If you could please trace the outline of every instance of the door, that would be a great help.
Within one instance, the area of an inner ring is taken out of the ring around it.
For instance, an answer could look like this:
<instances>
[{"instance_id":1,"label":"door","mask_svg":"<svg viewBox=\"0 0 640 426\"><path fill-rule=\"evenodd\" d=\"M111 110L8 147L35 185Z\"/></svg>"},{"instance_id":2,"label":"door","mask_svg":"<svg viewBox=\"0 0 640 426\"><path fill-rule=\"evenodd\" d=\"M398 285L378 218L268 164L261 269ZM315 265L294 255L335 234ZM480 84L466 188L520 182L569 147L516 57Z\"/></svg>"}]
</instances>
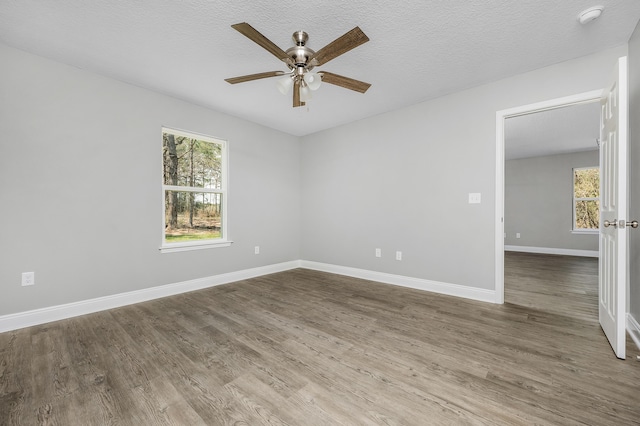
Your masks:
<instances>
[{"instance_id":1,"label":"door","mask_svg":"<svg viewBox=\"0 0 640 426\"><path fill-rule=\"evenodd\" d=\"M628 119L627 57L623 57L618 60L611 84L604 89L601 102L600 155L601 179L599 265L599 321L617 357L624 359L626 342L625 325L627 270L627 167Z\"/></svg>"}]
</instances>

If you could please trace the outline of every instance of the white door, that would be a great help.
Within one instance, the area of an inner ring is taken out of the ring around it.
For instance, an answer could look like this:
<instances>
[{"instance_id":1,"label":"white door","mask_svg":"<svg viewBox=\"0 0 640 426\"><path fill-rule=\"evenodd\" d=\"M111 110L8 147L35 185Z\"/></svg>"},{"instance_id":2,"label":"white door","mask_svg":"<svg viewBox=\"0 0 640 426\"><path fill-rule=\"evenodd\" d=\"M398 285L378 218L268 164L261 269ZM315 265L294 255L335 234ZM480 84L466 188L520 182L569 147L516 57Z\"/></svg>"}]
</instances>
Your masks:
<instances>
[{"instance_id":1,"label":"white door","mask_svg":"<svg viewBox=\"0 0 640 426\"><path fill-rule=\"evenodd\" d=\"M600 153L601 186L600 201L600 216L599 273L599 321L617 357L624 359L626 338L625 331L626 289L627 281L627 167L628 119L627 57L618 59L612 83L603 90L600 137L601 142Z\"/></svg>"}]
</instances>

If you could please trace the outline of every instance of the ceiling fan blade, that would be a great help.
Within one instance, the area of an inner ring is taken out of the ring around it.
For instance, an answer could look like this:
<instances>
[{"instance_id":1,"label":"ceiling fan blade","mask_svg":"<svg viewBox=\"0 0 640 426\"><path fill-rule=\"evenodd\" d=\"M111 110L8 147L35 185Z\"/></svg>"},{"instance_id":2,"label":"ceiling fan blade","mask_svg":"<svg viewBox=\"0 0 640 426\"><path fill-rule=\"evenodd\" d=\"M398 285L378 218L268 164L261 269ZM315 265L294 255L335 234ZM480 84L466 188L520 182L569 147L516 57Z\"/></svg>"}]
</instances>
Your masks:
<instances>
[{"instance_id":1,"label":"ceiling fan blade","mask_svg":"<svg viewBox=\"0 0 640 426\"><path fill-rule=\"evenodd\" d=\"M235 84L255 80L272 77L280 76L286 73L282 71L272 71L270 72L266 72L236 77L224 79L231 84Z\"/></svg>"},{"instance_id":2,"label":"ceiling fan blade","mask_svg":"<svg viewBox=\"0 0 640 426\"><path fill-rule=\"evenodd\" d=\"M250 25L244 22L236 24L230 26L235 29L239 32L259 45L282 61L286 62L290 61L289 56L280 48Z\"/></svg>"},{"instance_id":3,"label":"ceiling fan blade","mask_svg":"<svg viewBox=\"0 0 640 426\"><path fill-rule=\"evenodd\" d=\"M298 107L303 106L306 104L303 102L301 102L300 97L300 83L299 81L295 81L293 87L293 107Z\"/></svg>"},{"instance_id":4,"label":"ceiling fan blade","mask_svg":"<svg viewBox=\"0 0 640 426\"><path fill-rule=\"evenodd\" d=\"M315 65L322 65L335 58L370 40L359 27L356 27L351 30L327 45L319 50L311 57L309 61L315 60Z\"/></svg>"},{"instance_id":5,"label":"ceiling fan blade","mask_svg":"<svg viewBox=\"0 0 640 426\"><path fill-rule=\"evenodd\" d=\"M320 74L323 82L339 86L362 93L365 93L371 85L371 84L325 71L319 71L318 74Z\"/></svg>"}]
</instances>

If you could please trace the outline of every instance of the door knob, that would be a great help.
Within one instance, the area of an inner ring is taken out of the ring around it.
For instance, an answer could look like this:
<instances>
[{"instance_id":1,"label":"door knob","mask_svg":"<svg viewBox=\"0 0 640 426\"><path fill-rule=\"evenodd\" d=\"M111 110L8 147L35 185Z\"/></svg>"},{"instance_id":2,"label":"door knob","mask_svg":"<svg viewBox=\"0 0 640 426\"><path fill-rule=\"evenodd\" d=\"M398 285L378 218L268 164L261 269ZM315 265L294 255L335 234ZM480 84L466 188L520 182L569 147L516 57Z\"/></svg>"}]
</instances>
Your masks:
<instances>
[{"instance_id":1,"label":"door knob","mask_svg":"<svg viewBox=\"0 0 640 426\"><path fill-rule=\"evenodd\" d=\"M614 226L612 227L617 227L619 226L622 230L626 227L637 228L639 227L639 221L635 220L628 222L621 220L614 219L613 221L604 220L603 222L603 226L605 227Z\"/></svg>"}]
</instances>

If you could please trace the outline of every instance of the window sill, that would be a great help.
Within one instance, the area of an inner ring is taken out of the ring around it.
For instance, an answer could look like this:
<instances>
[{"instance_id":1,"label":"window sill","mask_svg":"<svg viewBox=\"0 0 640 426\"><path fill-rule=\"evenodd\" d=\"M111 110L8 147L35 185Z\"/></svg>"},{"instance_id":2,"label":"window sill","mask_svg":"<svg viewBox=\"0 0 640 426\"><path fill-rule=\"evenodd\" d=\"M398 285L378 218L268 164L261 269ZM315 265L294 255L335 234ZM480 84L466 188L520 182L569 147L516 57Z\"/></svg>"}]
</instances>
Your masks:
<instances>
[{"instance_id":1,"label":"window sill","mask_svg":"<svg viewBox=\"0 0 640 426\"><path fill-rule=\"evenodd\" d=\"M160 249L161 253L167 253L187 251L207 249L226 247L230 246L234 242L227 240L223 240L219 241L195 242L190 242L167 244L161 246Z\"/></svg>"},{"instance_id":2,"label":"window sill","mask_svg":"<svg viewBox=\"0 0 640 426\"><path fill-rule=\"evenodd\" d=\"M599 229L577 229L579 230L574 229L570 231L573 234L578 234L595 235L599 234Z\"/></svg>"}]
</instances>

